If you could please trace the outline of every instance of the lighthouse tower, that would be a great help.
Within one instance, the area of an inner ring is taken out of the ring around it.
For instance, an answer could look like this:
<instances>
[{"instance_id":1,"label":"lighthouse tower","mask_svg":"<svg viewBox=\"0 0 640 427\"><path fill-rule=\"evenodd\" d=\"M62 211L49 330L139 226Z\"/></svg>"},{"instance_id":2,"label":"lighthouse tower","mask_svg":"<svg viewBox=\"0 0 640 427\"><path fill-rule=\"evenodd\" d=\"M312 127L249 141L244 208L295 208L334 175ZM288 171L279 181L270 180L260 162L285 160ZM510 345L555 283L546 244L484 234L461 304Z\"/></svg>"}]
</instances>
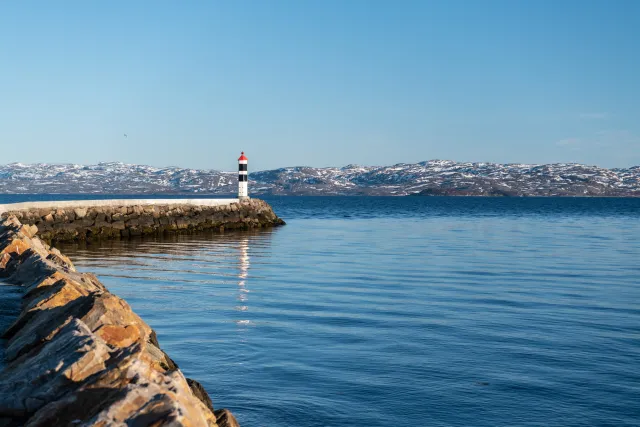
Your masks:
<instances>
[{"instance_id":1,"label":"lighthouse tower","mask_svg":"<svg viewBox=\"0 0 640 427\"><path fill-rule=\"evenodd\" d=\"M243 151L239 159L238 158L239 167L238 172L239 170L238 180L239 184L238 195L239 200L245 200L249 198L248 193L248 160Z\"/></svg>"}]
</instances>

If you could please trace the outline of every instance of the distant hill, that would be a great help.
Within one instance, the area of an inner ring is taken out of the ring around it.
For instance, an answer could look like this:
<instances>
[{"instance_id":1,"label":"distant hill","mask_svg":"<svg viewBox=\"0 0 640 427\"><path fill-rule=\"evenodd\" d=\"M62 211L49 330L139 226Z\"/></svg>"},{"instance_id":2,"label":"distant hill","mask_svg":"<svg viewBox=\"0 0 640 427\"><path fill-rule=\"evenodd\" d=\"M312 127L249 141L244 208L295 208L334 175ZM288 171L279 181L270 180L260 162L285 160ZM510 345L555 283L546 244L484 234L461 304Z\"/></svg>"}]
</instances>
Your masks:
<instances>
[{"instance_id":1,"label":"distant hill","mask_svg":"<svg viewBox=\"0 0 640 427\"><path fill-rule=\"evenodd\" d=\"M640 167L608 169L578 164L551 164L541 165L519 164L465 163L450 161L433 160L412 164L374 167L351 165L340 168L291 167L250 173L249 192L256 195L469 195L494 196L640 196ZM100 163L96 165L50 164L27 165L15 163L0 166L0 194L29 193L77 194L82 193L158 194L199 193L218 195L234 195L237 191L237 173L169 167L164 168L118 163Z\"/></svg>"}]
</instances>

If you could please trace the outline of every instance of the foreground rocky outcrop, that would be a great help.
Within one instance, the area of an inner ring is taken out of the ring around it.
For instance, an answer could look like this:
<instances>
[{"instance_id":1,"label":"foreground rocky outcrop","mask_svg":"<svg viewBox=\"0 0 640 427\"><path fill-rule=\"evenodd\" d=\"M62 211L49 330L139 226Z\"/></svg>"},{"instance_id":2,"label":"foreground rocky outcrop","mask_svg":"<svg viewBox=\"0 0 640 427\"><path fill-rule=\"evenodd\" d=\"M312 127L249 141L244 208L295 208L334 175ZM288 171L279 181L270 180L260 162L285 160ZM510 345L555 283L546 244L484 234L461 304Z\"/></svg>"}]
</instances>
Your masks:
<instances>
[{"instance_id":1,"label":"foreground rocky outcrop","mask_svg":"<svg viewBox=\"0 0 640 427\"><path fill-rule=\"evenodd\" d=\"M224 427L238 425L228 410L214 411L211 401L203 387L196 381L185 378L174 362L161 350L154 331L134 313L125 301L109 292L91 273L78 273L68 258L36 237L37 226L23 224L13 215L0 223L0 278L24 287L22 310L15 321L3 334L6 341L6 364L0 375L0 426L215 426Z\"/></svg>"},{"instance_id":2,"label":"foreground rocky outcrop","mask_svg":"<svg viewBox=\"0 0 640 427\"><path fill-rule=\"evenodd\" d=\"M37 227L39 237L48 242L101 239L170 233L191 233L208 229L221 230L246 229L277 226L285 223L273 211L269 204L259 199L252 199L239 202L231 202L214 206L181 203L177 200L171 203L157 204L152 199L134 204L123 201L119 204L95 206L89 201L75 202L67 207L40 206L34 202L30 207L6 205L7 211L0 213L0 218L7 218L13 215L25 225L33 225Z\"/></svg>"}]
</instances>

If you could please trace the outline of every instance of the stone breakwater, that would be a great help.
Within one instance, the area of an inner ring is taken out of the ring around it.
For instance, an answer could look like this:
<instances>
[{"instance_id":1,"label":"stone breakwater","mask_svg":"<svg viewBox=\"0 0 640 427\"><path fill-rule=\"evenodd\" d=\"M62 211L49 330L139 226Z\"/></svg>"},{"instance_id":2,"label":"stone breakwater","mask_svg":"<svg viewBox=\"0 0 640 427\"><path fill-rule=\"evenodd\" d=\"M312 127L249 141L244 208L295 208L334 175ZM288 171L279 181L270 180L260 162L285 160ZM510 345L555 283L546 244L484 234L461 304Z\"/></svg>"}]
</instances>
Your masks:
<instances>
[{"instance_id":1,"label":"stone breakwater","mask_svg":"<svg viewBox=\"0 0 640 427\"><path fill-rule=\"evenodd\" d=\"M48 242L101 239L170 233L189 233L209 229L221 230L246 229L283 225L284 221L276 216L271 207L264 201L257 199L242 201L235 199L226 199L158 200L148 199L146 200L113 200L91 201L21 203L10 205L0 205L0 220L13 216L26 225L33 225L37 227L39 237Z\"/></svg>"},{"instance_id":2,"label":"stone breakwater","mask_svg":"<svg viewBox=\"0 0 640 427\"><path fill-rule=\"evenodd\" d=\"M23 286L22 310L15 321L3 334L6 341L5 366L0 375L0 426L214 426L238 426L233 415L226 409L215 411L207 393L197 381L185 378L177 366L160 347L154 331L134 313L125 301L109 292L94 274L77 272L69 258L36 237L36 225L23 225L14 215L0 223L0 279Z\"/></svg>"}]
</instances>

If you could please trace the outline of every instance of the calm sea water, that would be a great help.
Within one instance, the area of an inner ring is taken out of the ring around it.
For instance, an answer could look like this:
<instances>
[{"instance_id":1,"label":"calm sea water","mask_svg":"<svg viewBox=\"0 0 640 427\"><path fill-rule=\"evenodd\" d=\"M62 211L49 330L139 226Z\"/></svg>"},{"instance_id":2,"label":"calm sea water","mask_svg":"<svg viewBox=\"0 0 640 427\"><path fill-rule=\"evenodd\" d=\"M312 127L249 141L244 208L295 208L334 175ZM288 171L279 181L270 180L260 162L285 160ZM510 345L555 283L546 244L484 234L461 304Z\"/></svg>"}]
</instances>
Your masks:
<instances>
[{"instance_id":1,"label":"calm sea water","mask_svg":"<svg viewBox=\"0 0 640 427\"><path fill-rule=\"evenodd\" d=\"M280 198L267 199L289 225L270 231L199 235L61 246L81 270L96 272L111 291L125 298L157 332L161 345L188 376L198 379L210 393L216 407L229 407L243 426L526 426L640 425L640 199L361 198ZM2 290L9 302L16 291Z\"/></svg>"}]
</instances>

